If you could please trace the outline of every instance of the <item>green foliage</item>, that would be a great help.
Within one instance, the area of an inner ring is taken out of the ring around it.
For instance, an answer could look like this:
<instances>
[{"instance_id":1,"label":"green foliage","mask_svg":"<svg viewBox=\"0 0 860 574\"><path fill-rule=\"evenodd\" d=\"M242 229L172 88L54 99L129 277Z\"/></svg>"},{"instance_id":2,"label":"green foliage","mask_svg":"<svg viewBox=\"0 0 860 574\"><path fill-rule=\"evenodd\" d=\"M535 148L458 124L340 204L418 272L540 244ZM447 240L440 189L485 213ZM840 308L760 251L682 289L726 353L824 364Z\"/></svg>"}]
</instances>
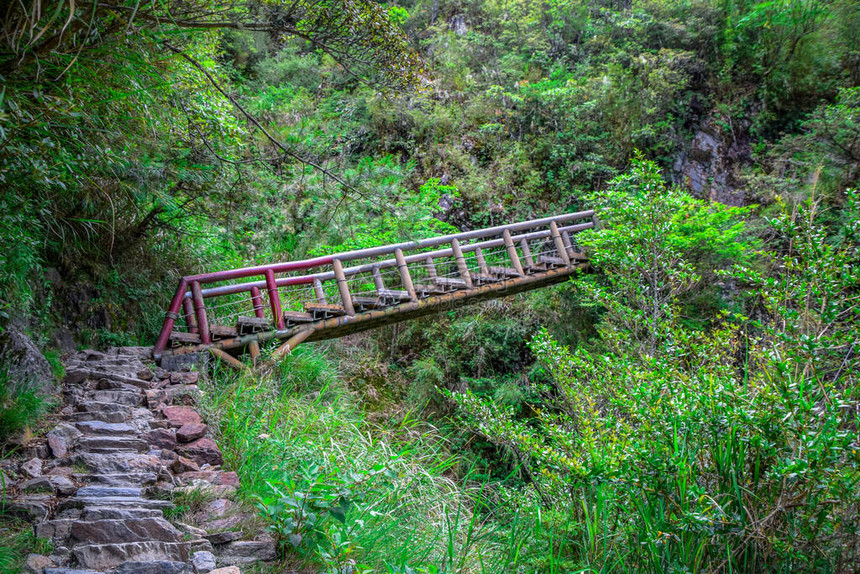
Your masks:
<instances>
[{"instance_id":1,"label":"green foliage","mask_svg":"<svg viewBox=\"0 0 860 574\"><path fill-rule=\"evenodd\" d=\"M31 525L23 521L7 517L2 515L2 505L0 502L0 574L18 574L22 571L23 563L29 553L48 554L52 551L50 540L36 538Z\"/></svg>"},{"instance_id":2,"label":"green foliage","mask_svg":"<svg viewBox=\"0 0 860 574\"><path fill-rule=\"evenodd\" d=\"M728 568L734 571L839 571L852 568L860 557L852 542L860 529L853 502L860 477L852 406L859 398L853 349L859 327L852 299L857 287L858 223L856 192L850 190L841 225L826 227L815 203L803 205L771 222L786 250L769 256L768 274L752 271L749 265L719 272L748 282L762 319L722 314L711 318L711 326L704 333L681 322L676 294L689 287L697 272L683 252L699 218L672 216L685 206L678 193L664 189L652 164L640 162L603 195L606 227L587 239L605 279L601 285L587 285L581 292L605 310L598 327L602 345L597 350L564 348L544 332L533 340L532 348L553 379L542 391L542 407L526 420L509 407L481 399L471 392L449 394L464 410L468 422L478 433L515 454L527 468L543 505L566 508L570 515L551 526L556 530L576 529L562 548L570 569L693 572ZM717 212L716 222L740 238L740 227ZM725 248L717 242L710 245L716 255Z\"/></svg>"},{"instance_id":3,"label":"green foliage","mask_svg":"<svg viewBox=\"0 0 860 574\"><path fill-rule=\"evenodd\" d=\"M11 380L5 367L0 367L0 445L4 445L7 440L27 428L33 423L52 406L49 400L41 394L25 381L19 381Z\"/></svg>"}]
</instances>

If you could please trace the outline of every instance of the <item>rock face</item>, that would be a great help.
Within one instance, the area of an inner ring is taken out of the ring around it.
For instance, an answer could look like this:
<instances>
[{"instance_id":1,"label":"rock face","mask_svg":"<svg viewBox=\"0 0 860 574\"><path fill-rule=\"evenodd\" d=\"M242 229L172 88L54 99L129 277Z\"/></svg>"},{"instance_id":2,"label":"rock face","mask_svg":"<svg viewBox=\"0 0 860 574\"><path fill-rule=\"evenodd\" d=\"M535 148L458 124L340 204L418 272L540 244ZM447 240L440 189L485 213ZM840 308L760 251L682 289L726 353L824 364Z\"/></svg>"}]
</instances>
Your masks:
<instances>
[{"instance_id":1,"label":"rock face","mask_svg":"<svg viewBox=\"0 0 860 574\"><path fill-rule=\"evenodd\" d=\"M714 118L704 122L694 137L688 150L678 155L673 166L673 178L674 182L686 187L697 197L708 199L729 205L739 206L745 204L746 198L740 176L741 169L751 162L751 146L748 131L749 125L733 125L726 129L722 128Z\"/></svg>"},{"instance_id":2,"label":"rock face","mask_svg":"<svg viewBox=\"0 0 860 574\"><path fill-rule=\"evenodd\" d=\"M189 525L174 526L163 514L173 505L162 495L176 489L209 489L220 497L235 491L238 485L238 475L220 469L223 458L198 412L188 405L189 389L196 392L197 372L172 373L144 365L140 360L148 355L147 349L127 348L102 353L93 351L78 352L68 360L63 392L65 403L58 425L46 434L47 445L27 452L41 453L11 470L17 473L7 510L33 519L37 536L51 539L55 552L48 557L34 555L28 558L28 571L50 574L195 574L213 572L219 566L228 566L227 572L240 572L231 565L270 560L274 556L272 543L243 540L238 532L224 532L224 524L213 524L211 534ZM148 401L155 390L158 400Z\"/></svg>"},{"instance_id":3,"label":"rock face","mask_svg":"<svg viewBox=\"0 0 860 574\"><path fill-rule=\"evenodd\" d=\"M0 335L0 364L5 365L11 384L30 384L44 393L49 394L53 389L53 379L50 365L43 355L29 337L14 327L8 326Z\"/></svg>"}]
</instances>

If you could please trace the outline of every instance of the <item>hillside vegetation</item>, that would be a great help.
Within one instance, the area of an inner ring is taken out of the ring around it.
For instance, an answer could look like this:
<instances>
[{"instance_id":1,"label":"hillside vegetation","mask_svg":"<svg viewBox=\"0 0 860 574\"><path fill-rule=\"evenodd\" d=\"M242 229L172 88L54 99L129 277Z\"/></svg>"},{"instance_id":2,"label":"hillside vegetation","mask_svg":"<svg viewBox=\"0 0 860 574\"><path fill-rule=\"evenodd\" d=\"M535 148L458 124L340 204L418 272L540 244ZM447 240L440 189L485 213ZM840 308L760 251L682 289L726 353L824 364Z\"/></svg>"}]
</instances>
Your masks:
<instances>
[{"instance_id":1,"label":"hillside vegetation","mask_svg":"<svg viewBox=\"0 0 860 574\"><path fill-rule=\"evenodd\" d=\"M282 555L273 572L294 568L343 574L363 572L852 572L860 570L860 360L857 349L860 288L860 5L854 0L719 1L715 0L409 0L385 5L362 0L226 2L122 0L114 4L19 1L0 12L0 326L26 330L52 358L74 346L153 344L177 279L188 273L293 259L582 209L595 208L600 225L579 235L595 270L563 285L305 348L250 376L216 369L207 384L204 404L229 464L242 477L241 495L270 527ZM51 401L25 382L12 379L0 368L0 444L25 428Z\"/></svg>"}]
</instances>

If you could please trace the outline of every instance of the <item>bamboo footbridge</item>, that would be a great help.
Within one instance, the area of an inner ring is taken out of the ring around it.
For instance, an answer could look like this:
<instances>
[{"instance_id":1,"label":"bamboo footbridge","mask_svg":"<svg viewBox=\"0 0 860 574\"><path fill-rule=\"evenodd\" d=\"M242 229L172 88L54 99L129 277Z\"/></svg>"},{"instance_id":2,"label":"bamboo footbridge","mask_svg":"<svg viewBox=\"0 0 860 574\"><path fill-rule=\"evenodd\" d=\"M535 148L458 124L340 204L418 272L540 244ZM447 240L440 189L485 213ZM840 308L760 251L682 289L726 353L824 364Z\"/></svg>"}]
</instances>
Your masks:
<instances>
[{"instance_id":1,"label":"bamboo footbridge","mask_svg":"<svg viewBox=\"0 0 860 574\"><path fill-rule=\"evenodd\" d=\"M588 267L588 262L575 240L575 233L594 227L594 211L583 211L416 241L346 252L317 258L194 275L181 278L153 352L156 360L209 350L224 358L246 350L256 359L262 342L283 340L275 355L285 354L302 342L329 339L458 307L468 303L500 297L562 282L577 270Z\"/></svg>"}]
</instances>

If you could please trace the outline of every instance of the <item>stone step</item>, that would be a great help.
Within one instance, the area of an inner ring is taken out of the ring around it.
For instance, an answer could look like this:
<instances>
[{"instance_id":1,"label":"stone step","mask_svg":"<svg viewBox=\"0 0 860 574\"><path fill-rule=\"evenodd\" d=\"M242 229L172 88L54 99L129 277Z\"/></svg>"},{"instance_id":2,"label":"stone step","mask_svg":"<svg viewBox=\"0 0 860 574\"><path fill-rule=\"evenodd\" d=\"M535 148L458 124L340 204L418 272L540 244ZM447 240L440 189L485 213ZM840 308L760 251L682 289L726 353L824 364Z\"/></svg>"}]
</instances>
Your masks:
<instances>
[{"instance_id":1,"label":"stone step","mask_svg":"<svg viewBox=\"0 0 860 574\"><path fill-rule=\"evenodd\" d=\"M103 474L149 472L158 473L162 466L161 460L157 457L149 454L127 453L123 452L106 454L98 453L79 453L75 455L74 462L80 463L92 470L94 474Z\"/></svg>"},{"instance_id":2,"label":"stone step","mask_svg":"<svg viewBox=\"0 0 860 574\"><path fill-rule=\"evenodd\" d=\"M127 486L115 486L89 485L79 489L77 493L77 497L141 497L143 494L143 490L141 487Z\"/></svg>"},{"instance_id":3,"label":"stone step","mask_svg":"<svg viewBox=\"0 0 860 574\"><path fill-rule=\"evenodd\" d=\"M103 571L115 568L126 562L150 562L155 561L188 562L188 549L186 543L178 542L146 541L117 544L94 544L80 545L72 549L72 553L78 564L84 567Z\"/></svg>"},{"instance_id":4,"label":"stone step","mask_svg":"<svg viewBox=\"0 0 860 574\"><path fill-rule=\"evenodd\" d=\"M69 532L69 539L72 544L115 544L152 541L169 542L182 542L183 534L162 517L149 517L151 518L117 519L106 519L91 521L75 521L71 526Z\"/></svg>"},{"instance_id":5,"label":"stone step","mask_svg":"<svg viewBox=\"0 0 860 574\"><path fill-rule=\"evenodd\" d=\"M81 421L96 421L108 423L122 423L128 420L131 416L131 409L127 413L123 412L96 412L92 411L76 412L65 416L64 418L68 421L73 423Z\"/></svg>"},{"instance_id":6,"label":"stone step","mask_svg":"<svg viewBox=\"0 0 860 574\"><path fill-rule=\"evenodd\" d=\"M138 473L115 473L93 474L75 474L75 478L85 483L96 483L113 486L128 486L147 485L154 484L157 480L157 472L140 472Z\"/></svg>"},{"instance_id":7,"label":"stone step","mask_svg":"<svg viewBox=\"0 0 860 574\"><path fill-rule=\"evenodd\" d=\"M139 406L143 404L143 394L140 392L132 392L120 390L97 390L86 393L88 402L112 403L117 404L131 406Z\"/></svg>"},{"instance_id":8,"label":"stone step","mask_svg":"<svg viewBox=\"0 0 860 574\"><path fill-rule=\"evenodd\" d=\"M84 497L77 496L66 499L60 501L57 508L59 512L71 508L84 508L88 510L97 508L132 509L153 509L160 510L172 508L173 504L169 501L153 499L130 497Z\"/></svg>"},{"instance_id":9,"label":"stone step","mask_svg":"<svg viewBox=\"0 0 860 574\"><path fill-rule=\"evenodd\" d=\"M171 561L128 561L121 564L114 572L114 574L193 574L194 568L183 562Z\"/></svg>"},{"instance_id":10,"label":"stone step","mask_svg":"<svg viewBox=\"0 0 860 574\"><path fill-rule=\"evenodd\" d=\"M143 518L163 518L163 512L161 509L145 508L124 508L102 507L88 507L83 510L80 516L80 520L87 520L91 521L108 519L129 520Z\"/></svg>"},{"instance_id":11,"label":"stone step","mask_svg":"<svg viewBox=\"0 0 860 574\"><path fill-rule=\"evenodd\" d=\"M88 569L64 568L57 568L49 567L44 569L44 574L104 574L104 573Z\"/></svg>"},{"instance_id":12,"label":"stone step","mask_svg":"<svg viewBox=\"0 0 860 574\"><path fill-rule=\"evenodd\" d=\"M136 434L138 429L124 422L118 423L113 423L95 420L76 421L74 425L77 429L86 435L111 435L115 436L120 435Z\"/></svg>"},{"instance_id":13,"label":"stone step","mask_svg":"<svg viewBox=\"0 0 860 574\"><path fill-rule=\"evenodd\" d=\"M140 452L149 452L149 445L145 440L132 436L84 436L79 439L77 450L92 453L103 453Z\"/></svg>"}]
</instances>

